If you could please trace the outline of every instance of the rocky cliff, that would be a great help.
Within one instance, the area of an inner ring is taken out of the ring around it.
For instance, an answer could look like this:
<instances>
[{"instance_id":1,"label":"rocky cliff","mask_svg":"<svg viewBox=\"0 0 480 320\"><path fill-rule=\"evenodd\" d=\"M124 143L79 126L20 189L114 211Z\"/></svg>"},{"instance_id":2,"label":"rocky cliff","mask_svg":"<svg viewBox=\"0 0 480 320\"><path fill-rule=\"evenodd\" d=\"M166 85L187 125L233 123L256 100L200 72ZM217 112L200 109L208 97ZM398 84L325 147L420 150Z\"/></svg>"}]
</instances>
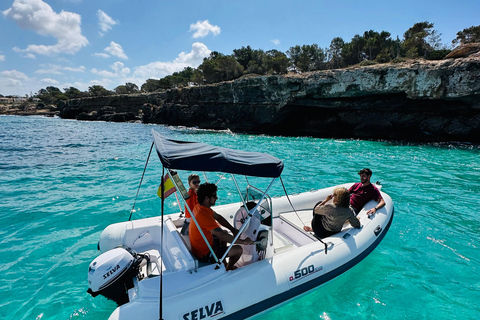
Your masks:
<instances>
[{"instance_id":1,"label":"rocky cliff","mask_svg":"<svg viewBox=\"0 0 480 320\"><path fill-rule=\"evenodd\" d=\"M324 137L426 141L461 141L480 142L480 56L438 61L417 61L313 72L299 75L245 77L234 81L211 85L170 90L160 93L103 97L72 100L60 107L60 117L83 120L130 121L140 120L144 122L215 129L229 129L235 132L263 133L267 134Z\"/></svg>"}]
</instances>

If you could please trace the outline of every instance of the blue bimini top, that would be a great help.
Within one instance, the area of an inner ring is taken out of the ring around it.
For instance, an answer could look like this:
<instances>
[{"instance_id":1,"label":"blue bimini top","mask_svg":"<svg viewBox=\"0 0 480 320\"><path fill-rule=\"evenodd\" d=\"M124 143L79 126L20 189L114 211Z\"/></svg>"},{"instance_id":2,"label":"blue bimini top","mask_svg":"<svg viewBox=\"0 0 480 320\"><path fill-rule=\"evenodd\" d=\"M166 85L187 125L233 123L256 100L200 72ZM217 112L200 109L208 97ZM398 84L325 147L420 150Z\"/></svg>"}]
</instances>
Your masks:
<instances>
[{"instance_id":1,"label":"blue bimini top","mask_svg":"<svg viewBox=\"0 0 480 320\"><path fill-rule=\"evenodd\" d=\"M152 130L153 139L157 153L164 167L170 169L196 171L219 172L244 175L250 176L275 178L280 176L284 166L283 162L279 159L268 154L257 152L249 152L226 148L212 146L204 143L175 140L164 137L154 130Z\"/></svg>"}]
</instances>

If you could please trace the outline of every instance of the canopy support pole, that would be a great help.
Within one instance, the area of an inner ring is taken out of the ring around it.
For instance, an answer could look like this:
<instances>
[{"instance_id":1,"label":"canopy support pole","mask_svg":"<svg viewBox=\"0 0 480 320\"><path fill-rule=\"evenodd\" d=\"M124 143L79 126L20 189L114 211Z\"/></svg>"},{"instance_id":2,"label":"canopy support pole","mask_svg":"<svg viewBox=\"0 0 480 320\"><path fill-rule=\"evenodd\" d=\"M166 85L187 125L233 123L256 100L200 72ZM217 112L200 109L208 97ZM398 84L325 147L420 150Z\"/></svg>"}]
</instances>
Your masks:
<instances>
[{"instance_id":1,"label":"canopy support pole","mask_svg":"<svg viewBox=\"0 0 480 320\"><path fill-rule=\"evenodd\" d=\"M233 174L232 173L232 178L237 189L239 196L240 194L241 200L242 202L245 207L245 209L246 207L247 209L245 200L242 196L242 194L237 182Z\"/></svg>"},{"instance_id":2,"label":"canopy support pole","mask_svg":"<svg viewBox=\"0 0 480 320\"><path fill-rule=\"evenodd\" d=\"M165 195L164 197L165 189L165 182L164 184L162 180L161 189L161 196L162 194L161 201L161 231L160 252L160 256L163 262L163 254L164 226L164 209ZM160 270L160 286L159 307L159 320L163 320L163 270ZM162 178L163 180L165 169L162 165ZM171 180L173 181L172 177Z\"/></svg>"},{"instance_id":3,"label":"canopy support pole","mask_svg":"<svg viewBox=\"0 0 480 320\"><path fill-rule=\"evenodd\" d=\"M220 177L215 184L216 185L220 184L219 183L226 174L227 173L223 173Z\"/></svg>"}]
</instances>

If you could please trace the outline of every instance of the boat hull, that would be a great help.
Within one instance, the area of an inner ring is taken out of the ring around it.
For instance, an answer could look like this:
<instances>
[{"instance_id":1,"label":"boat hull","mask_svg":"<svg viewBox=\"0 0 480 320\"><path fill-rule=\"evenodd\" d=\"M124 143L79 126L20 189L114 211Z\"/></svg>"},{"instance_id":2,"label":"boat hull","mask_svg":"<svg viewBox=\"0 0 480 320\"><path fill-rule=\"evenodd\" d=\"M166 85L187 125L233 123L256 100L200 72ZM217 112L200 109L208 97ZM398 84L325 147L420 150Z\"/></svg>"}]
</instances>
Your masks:
<instances>
[{"instance_id":1,"label":"boat hull","mask_svg":"<svg viewBox=\"0 0 480 320\"><path fill-rule=\"evenodd\" d=\"M163 319L245 319L280 305L292 299L300 296L322 285L349 270L365 258L378 246L385 236L392 222L394 213L393 203L390 197L382 192L386 205L370 218L366 216L366 211L377 204L372 200L358 215L362 225L360 229L345 226L343 230L335 235L322 240L327 243L327 250L321 241L301 235L300 225L310 219L313 205L331 193L334 187L324 189L291 196L290 198L297 212L293 212L287 199L283 197L273 199L274 220L272 229L282 231L284 238L290 240L291 244L280 246L274 243L274 232L270 230L272 235L269 242L272 246L265 259L228 272L222 267L218 268L214 265L185 267L169 272L165 271L162 277L157 276L135 281L135 287L129 290L130 302L118 307L108 319L131 319L138 316L144 319L159 319L160 309L159 299L161 279L163 294L161 313ZM228 213L240 204L217 206L216 211L227 219L231 217ZM144 250L149 247L156 246L154 242L150 245L142 242L138 249ZM135 229L135 220L127 229L125 233ZM154 220L150 219L143 221L144 225L152 224ZM176 215L172 215L171 219L176 219ZM121 236L126 237L124 233L120 232Z\"/></svg>"}]
</instances>

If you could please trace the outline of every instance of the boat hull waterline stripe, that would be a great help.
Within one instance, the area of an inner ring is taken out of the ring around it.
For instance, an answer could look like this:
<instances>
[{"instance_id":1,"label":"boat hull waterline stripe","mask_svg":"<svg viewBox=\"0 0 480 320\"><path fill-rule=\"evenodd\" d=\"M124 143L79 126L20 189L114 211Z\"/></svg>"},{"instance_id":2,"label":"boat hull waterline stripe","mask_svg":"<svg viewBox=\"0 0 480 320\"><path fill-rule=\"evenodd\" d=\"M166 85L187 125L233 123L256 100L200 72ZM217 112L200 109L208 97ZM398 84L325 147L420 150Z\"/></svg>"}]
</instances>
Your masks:
<instances>
[{"instance_id":1,"label":"boat hull waterline stripe","mask_svg":"<svg viewBox=\"0 0 480 320\"><path fill-rule=\"evenodd\" d=\"M300 295L309 291L327 282L349 270L369 255L380 243L389 229L393 219L394 212L393 210L388 224L371 246L366 249L356 257L345 264L315 279L313 279L303 284L293 288L285 292L269 298L247 308L240 310L221 319L234 320L245 319L266 311Z\"/></svg>"}]
</instances>

